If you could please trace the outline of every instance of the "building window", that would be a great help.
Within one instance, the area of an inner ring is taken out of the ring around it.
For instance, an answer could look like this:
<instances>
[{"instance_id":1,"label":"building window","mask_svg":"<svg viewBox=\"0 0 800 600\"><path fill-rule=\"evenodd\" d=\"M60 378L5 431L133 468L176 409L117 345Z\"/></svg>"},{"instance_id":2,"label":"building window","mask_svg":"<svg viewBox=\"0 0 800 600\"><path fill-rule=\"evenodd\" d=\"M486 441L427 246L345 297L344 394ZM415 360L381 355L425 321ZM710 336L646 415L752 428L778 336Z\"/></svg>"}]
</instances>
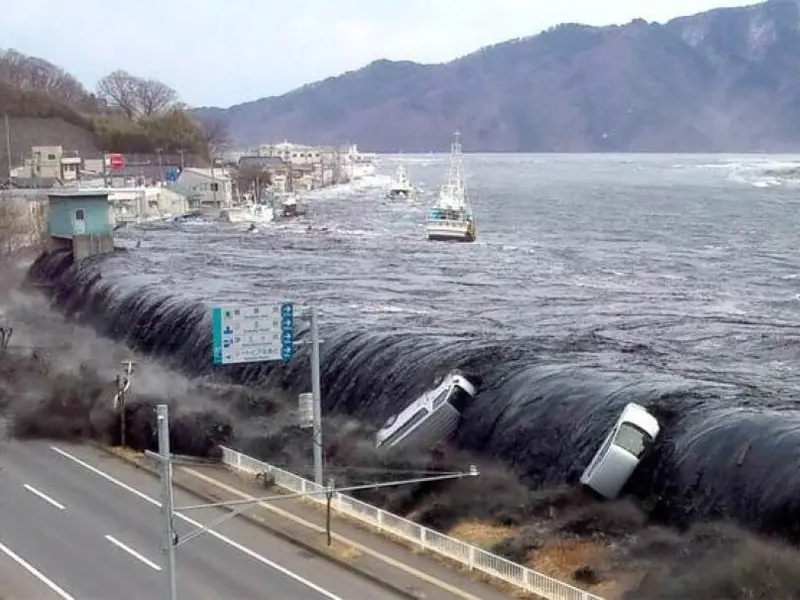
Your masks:
<instances>
[{"instance_id":1,"label":"building window","mask_svg":"<svg viewBox=\"0 0 800 600\"><path fill-rule=\"evenodd\" d=\"M219 191L219 184L216 182L214 182L209 185L211 191L215 192Z\"/></svg>"},{"instance_id":2,"label":"building window","mask_svg":"<svg viewBox=\"0 0 800 600\"><path fill-rule=\"evenodd\" d=\"M55 160L56 158L55 154L48 154L48 160Z\"/></svg>"},{"instance_id":3,"label":"building window","mask_svg":"<svg viewBox=\"0 0 800 600\"><path fill-rule=\"evenodd\" d=\"M75 219L78 221L83 221L84 219L84 210L82 209L76 209L75 214Z\"/></svg>"}]
</instances>

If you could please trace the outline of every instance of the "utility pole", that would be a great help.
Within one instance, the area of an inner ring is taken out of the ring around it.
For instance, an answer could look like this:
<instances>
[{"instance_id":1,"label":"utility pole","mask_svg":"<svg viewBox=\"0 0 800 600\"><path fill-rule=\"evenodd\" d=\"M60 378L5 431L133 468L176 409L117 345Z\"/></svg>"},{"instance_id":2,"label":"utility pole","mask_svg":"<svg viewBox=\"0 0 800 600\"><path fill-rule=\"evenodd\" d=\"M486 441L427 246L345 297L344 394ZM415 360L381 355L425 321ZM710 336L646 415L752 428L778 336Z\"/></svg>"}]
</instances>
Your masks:
<instances>
[{"instance_id":1,"label":"utility pole","mask_svg":"<svg viewBox=\"0 0 800 600\"><path fill-rule=\"evenodd\" d=\"M158 404L157 411L159 461L161 465L161 473L162 495L161 510L164 517L167 561L167 568L169 591L169 600L177 600L176 555L176 535L174 531L173 512L172 463L169 435L169 417L168 404Z\"/></svg>"},{"instance_id":2,"label":"utility pole","mask_svg":"<svg viewBox=\"0 0 800 600\"><path fill-rule=\"evenodd\" d=\"M122 448L126 447L126 393L131 385L131 377L133 370L134 361L128 360L121 363L125 366L125 375L116 377L117 389L117 394L114 400L114 409L120 411L120 445Z\"/></svg>"},{"instance_id":3,"label":"utility pole","mask_svg":"<svg viewBox=\"0 0 800 600\"><path fill-rule=\"evenodd\" d=\"M0 322L0 357L4 356L7 352L10 342L11 337L13 332L13 328L5 325Z\"/></svg>"},{"instance_id":4,"label":"utility pole","mask_svg":"<svg viewBox=\"0 0 800 600\"><path fill-rule=\"evenodd\" d=\"M316 485L323 486L323 449L321 403L320 360L320 344L318 328L318 317L316 308L311 306L310 313L311 359L311 378L313 402L313 440L314 474Z\"/></svg>"},{"instance_id":5,"label":"utility pole","mask_svg":"<svg viewBox=\"0 0 800 600\"><path fill-rule=\"evenodd\" d=\"M9 194L10 194L12 179L12 163L10 130L8 114L4 114L4 119L6 139L6 151L7 155L8 177L8 184Z\"/></svg>"},{"instance_id":6,"label":"utility pole","mask_svg":"<svg viewBox=\"0 0 800 600\"><path fill-rule=\"evenodd\" d=\"M163 183L165 181L163 165L162 154L163 150L159 147L156 151L158 155L159 171L159 176L160 178L159 183Z\"/></svg>"},{"instance_id":7,"label":"utility pole","mask_svg":"<svg viewBox=\"0 0 800 600\"><path fill-rule=\"evenodd\" d=\"M331 521L331 504L335 487L335 482L333 478L330 478L328 484L326 496L326 527L327 545L332 546Z\"/></svg>"}]
</instances>

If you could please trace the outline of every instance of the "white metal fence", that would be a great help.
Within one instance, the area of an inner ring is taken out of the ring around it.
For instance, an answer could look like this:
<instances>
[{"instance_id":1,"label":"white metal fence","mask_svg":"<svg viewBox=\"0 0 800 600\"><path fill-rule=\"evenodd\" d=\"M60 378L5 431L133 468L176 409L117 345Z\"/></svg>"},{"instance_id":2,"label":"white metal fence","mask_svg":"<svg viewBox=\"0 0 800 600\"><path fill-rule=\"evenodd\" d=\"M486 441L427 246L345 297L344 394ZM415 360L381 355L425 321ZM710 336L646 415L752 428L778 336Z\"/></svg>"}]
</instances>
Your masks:
<instances>
[{"instance_id":1,"label":"white metal fence","mask_svg":"<svg viewBox=\"0 0 800 600\"><path fill-rule=\"evenodd\" d=\"M520 587L550 600L604 600L600 597L456 539L445 535L341 493L334 493L331 503L333 509L363 522L379 530L399 537L418 545L425 550L439 554L466 566L471 570L476 570ZM268 474L278 486L296 493L316 493L308 498L325 504L325 488L294 474L226 447L222 447L223 453L222 462L237 470L251 474Z\"/></svg>"}]
</instances>

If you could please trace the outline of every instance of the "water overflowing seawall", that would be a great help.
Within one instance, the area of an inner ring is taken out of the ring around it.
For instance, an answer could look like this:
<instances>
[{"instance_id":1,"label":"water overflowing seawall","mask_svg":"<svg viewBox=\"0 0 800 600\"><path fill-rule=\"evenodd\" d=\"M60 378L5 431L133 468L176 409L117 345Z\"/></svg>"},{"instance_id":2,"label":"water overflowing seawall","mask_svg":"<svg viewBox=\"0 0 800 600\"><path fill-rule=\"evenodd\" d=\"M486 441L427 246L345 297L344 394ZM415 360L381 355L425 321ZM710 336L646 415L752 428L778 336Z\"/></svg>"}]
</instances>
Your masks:
<instances>
[{"instance_id":1,"label":"water overflowing seawall","mask_svg":"<svg viewBox=\"0 0 800 600\"><path fill-rule=\"evenodd\" d=\"M457 441L462 447L507 462L533 487L575 482L625 403L637 402L651 409L661 420L662 436L627 488L653 507L656 516L680 526L699 520L730 517L743 524L797 541L800 537L796 522L800 507L800 411L762 409L749 389L652 373L613 371L593 365L585 350L576 351L574 340L534 339L490 340L483 338L444 339L408 334L383 334L361 331L356 322L345 330L326 331L322 356L323 410L345 413L377 425L432 383L433 376L456 366L480 383L480 392L467 410ZM209 374L212 370L209 307L154 288L131 289L102 279L103 258L93 258L74 266L69 253L57 252L42 256L30 269L30 280L46 284L57 308L142 352L162 357L191 374ZM302 351L289 365L258 364L220 368L219 374L252 386L279 386L295 393L308 390L307 358Z\"/></svg>"}]
</instances>

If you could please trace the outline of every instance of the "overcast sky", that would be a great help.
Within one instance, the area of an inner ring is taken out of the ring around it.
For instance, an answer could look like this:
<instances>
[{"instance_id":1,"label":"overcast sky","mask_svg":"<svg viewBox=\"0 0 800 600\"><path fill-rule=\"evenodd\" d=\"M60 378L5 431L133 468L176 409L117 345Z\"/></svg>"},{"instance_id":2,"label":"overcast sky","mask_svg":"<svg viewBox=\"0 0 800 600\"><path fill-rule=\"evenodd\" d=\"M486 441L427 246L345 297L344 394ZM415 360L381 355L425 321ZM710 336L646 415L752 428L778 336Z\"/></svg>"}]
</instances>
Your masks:
<instances>
[{"instance_id":1,"label":"overcast sky","mask_svg":"<svg viewBox=\"0 0 800 600\"><path fill-rule=\"evenodd\" d=\"M99 78L118 67L139 75L160 79L178 90L183 100L193 105L225 106L282 93L309 82L361 67L378 58L407 59L422 62L444 62L485 45L533 34L564 21L598 25L625 23L636 17L662 22L676 16L691 14L717 7L754 4L754 0L289 0L139 0L121 3L108 0L4 0L0 18L0 47L10 48L51 61L67 69L92 90Z\"/></svg>"}]
</instances>

